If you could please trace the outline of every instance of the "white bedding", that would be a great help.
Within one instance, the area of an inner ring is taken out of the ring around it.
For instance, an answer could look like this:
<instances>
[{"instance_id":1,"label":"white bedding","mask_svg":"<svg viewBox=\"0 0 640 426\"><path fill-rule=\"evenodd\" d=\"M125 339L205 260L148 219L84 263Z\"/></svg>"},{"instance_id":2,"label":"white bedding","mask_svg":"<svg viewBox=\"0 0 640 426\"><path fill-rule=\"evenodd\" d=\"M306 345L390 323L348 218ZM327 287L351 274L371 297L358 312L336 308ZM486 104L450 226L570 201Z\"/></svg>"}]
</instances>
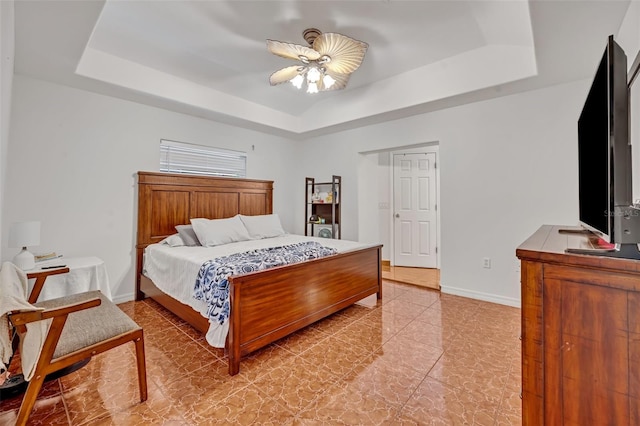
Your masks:
<instances>
[{"instance_id":1,"label":"white bedding","mask_svg":"<svg viewBox=\"0 0 640 426\"><path fill-rule=\"evenodd\" d=\"M205 302L193 299L193 291L197 275L202 264L208 260L236 253L242 253L253 249L274 247L308 241L316 241L327 247L335 248L339 253L362 248L370 245L344 240L309 237L291 234L283 236L258 240L243 241L212 247L189 247L185 246L177 247L171 247L165 244L151 244L145 249L143 269L143 273L154 282L159 289L184 304L188 305L206 317L207 306ZM228 320L222 325L210 322L209 330L206 335L206 339L211 346L223 348L228 331Z\"/></svg>"}]
</instances>

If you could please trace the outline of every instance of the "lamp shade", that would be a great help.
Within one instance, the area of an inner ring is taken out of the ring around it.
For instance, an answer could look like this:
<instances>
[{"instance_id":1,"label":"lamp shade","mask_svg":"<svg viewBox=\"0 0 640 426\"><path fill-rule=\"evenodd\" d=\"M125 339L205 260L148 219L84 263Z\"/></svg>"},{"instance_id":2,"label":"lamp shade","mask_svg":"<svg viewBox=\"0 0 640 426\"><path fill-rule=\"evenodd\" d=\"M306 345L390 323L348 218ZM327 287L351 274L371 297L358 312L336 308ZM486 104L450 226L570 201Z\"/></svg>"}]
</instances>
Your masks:
<instances>
[{"instance_id":1,"label":"lamp shade","mask_svg":"<svg viewBox=\"0 0 640 426\"><path fill-rule=\"evenodd\" d=\"M9 232L9 247L14 248L20 248L30 246L38 246L40 243L40 221L30 221L28 222L18 222L11 225Z\"/></svg>"}]
</instances>

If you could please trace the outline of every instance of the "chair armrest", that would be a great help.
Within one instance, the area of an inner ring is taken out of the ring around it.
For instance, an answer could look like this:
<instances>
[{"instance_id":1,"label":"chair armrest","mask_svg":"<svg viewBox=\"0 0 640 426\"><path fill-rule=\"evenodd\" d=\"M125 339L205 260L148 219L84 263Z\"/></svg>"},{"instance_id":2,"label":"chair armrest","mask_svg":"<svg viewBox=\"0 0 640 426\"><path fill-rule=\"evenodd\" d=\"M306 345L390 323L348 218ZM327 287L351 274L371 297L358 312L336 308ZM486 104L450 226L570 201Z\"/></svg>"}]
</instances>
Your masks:
<instances>
[{"instance_id":1,"label":"chair armrest","mask_svg":"<svg viewBox=\"0 0 640 426\"><path fill-rule=\"evenodd\" d=\"M27 278L36 280L33 288L28 298L28 302L32 304L36 302L42 290L44 284L48 276L61 274L70 272L68 267L63 267L63 268L44 270L35 272L31 272L27 273Z\"/></svg>"},{"instance_id":2,"label":"chair armrest","mask_svg":"<svg viewBox=\"0 0 640 426\"><path fill-rule=\"evenodd\" d=\"M31 322L43 320L60 316L66 316L73 312L95 307L101 305L101 300L98 298L94 298L73 304L66 305L53 309L38 311L19 312L11 313L10 314L11 321L14 326L20 326Z\"/></svg>"}]
</instances>

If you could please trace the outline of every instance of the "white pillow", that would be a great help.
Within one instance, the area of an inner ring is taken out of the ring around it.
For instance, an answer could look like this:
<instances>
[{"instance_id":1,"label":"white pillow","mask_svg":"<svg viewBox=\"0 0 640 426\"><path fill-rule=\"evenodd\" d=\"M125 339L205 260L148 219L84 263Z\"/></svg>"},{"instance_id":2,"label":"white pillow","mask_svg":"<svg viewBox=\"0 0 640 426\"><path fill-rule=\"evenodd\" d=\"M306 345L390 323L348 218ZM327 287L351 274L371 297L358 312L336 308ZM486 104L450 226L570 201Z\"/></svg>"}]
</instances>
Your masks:
<instances>
[{"instance_id":1,"label":"white pillow","mask_svg":"<svg viewBox=\"0 0 640 426\"><path fill-rule=\"evenodd\" d=\"M171 247L174 247L185 246L185 244L183 240L180 236L179 234L174 234L172 235L167 237L158 243L168 245Z\"/></svg>"},{"instance_id":2,"label":"white pillow","mask_svg":"<svg viewBox=\"0 0 640 426\"><path fill-rule=\"evenodd\" d=\"M198 239L202 245L210 247L240 241L245 241L251 239L248 232L238 215L225 219L205 219L201 218L191 219L191 223L194 231Z\"/></svg>"},{"instance_id":3,"label":"white pillow","mask_svg":"<svg viewBox=\"0 0 640 426\"><path fill-rule=\"evenodd\" d=\"M246 228L252 240L253 239L259 239L275 237L285 235L285 232L282 226L278 214L270 214L268 215L261 215L251 216L239 215Z\"/></svg>"}]
</instances>

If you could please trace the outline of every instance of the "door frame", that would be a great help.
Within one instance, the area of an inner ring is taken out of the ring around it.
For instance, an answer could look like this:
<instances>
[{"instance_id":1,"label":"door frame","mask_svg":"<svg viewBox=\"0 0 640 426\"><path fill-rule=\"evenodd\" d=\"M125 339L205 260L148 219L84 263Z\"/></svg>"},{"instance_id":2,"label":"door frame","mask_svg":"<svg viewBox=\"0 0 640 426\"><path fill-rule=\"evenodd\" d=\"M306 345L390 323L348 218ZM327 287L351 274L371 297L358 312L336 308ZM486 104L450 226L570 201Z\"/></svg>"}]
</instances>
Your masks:
<instances>
[{"instance_id":1,"label":"door frame","mask_svg":"<svg viewBox=\"0 0 640 426\"><path fill-rule=\"evenodd\" d=\"M391 266L395 266L395 242L394 209L393 200L395 200L395 187L394 182L395 168L393 159L395 155L423 153L435 153L436 155L436 202L437 207L436 212L436 245L437 249L436 258L436 268L440 270L441 260L441 217L440 213L441 209L440 196L440 166L439 143L428 145L419 147L395 150L389 151L390 159L390 195L391 205L389 218L390 234L390 251L389 253Z\"/></svg>"}]
</instances>

